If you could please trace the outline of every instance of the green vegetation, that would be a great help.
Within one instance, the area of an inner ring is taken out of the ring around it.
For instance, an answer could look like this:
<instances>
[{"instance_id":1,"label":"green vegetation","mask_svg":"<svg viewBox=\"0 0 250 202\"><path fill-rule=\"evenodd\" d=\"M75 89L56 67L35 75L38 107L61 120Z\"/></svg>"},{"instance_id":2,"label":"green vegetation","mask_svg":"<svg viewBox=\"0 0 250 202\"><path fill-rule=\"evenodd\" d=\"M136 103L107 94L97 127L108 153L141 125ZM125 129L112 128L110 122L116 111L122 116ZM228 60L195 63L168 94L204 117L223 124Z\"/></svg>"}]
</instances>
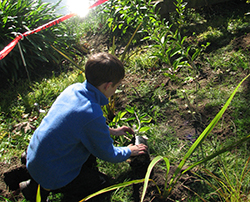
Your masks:
<instances>
[{"instance_id":1,"label":"green vegetation","mask_svg":"<svg viewBox=\"0 0 250 202\"><path fill-rule=\"evenodd\" d=\"M58 55L57 64L64 66L56 71L45 75L41 71L40 78L33 79L31 83L18 75L15 63L21 65L19 51L14 49L13 56L19 63L8 57L0 62L9 66L8 73L15 76L15 83L9 82L6 89L1 89L0 98L0 162L11 162L11 157L20 155L27 146L34 130L39 124L60 92L72 83L84 81L83 73L76 66L82 66L86 58L80 54L71 54L76 47L84 52L106 50L120 57L125 64L127 75L115 96L110 99L110 104L102 109L111 127L126 125L133 127L137 135L147 135L152 161L145 179L133 179L130 175L131 169L128 163L112 164L98 159L100 170L112 178L112 201L133 201L132 184L140 183L144 188L141 199L149 202L147 190L148 186L154 186L158 197L178 201L182 198L174 198L174 191L182 177L191 170L193 183L188 187L184 182L185 201L250 201L249 151L250 117L249 98L250 92L248 76L250 60L249 53L250 29L249 4L229 2L216 5L210 10L206 8L195 9L186 9L183 0L176 0L177 12L170 13L168 19L163 19L158 14L152 1L137 0L129 1L109 1L93 10L84 20L76 17L67 21L36 36L43 37L33 41L32 45L24 49L36 53L45 39L54 38L45 46L49 51L43 56L37 53L38 59L47 61L51 65L55 63L49 57ZM17 18L4 18L4 11L8 11L9 16L21 16L23 10L19 1L15 5L11 0L1 1L2 19L6 19L1 25L2 33L10 38L8 19L19 23ZM49 16L51 9L43 10L49 4L39 5L36 14L32 19L43 19L39 16L47 16L41 24L53 19L55 15ZM164 185L149 178L151 169L159 169L164 172ZM129 134L125 137L116 137L115 144L124 146L128 144L133 137ZM40 67L32 58L26 57L27 63L40 72ZM60 201L60 195L50 195L51 201ZM55 31L62 34L56 39L50 34ZM101 40L102 46L94 47L96 40ZM62 64L63 59L68 58L74 62ZM39 24L27 24L31 29ZM66 57L54 49L50 45L63 52ZM16 7L11 11L6 5ZM30 1L21 1L34 6ZM7 66L0 66L4 72ZM15 30L15 32L22 32L25 30ZM23 26L16 24L17 29Z\"/></svg>"},{"instance_id":2,"label":"green vegetation","mask_svg":"<svg viewBox=\"0 0 250 202\"><path fill-rule=\"evenodd\" d=\"M10 54L0 61L0 69L1 79L6 82L6 80L14 82L21 77L29 76L27 77L33 77L41 72L44 66L54 67L62 62L63 58L61 54L55 52L52 46L59 48L61 52L63 52L72 57L77 53L81 55L82 51L74 47L75 41L74 36L63 22L56 26L52 26L44 31L39 32L26 37L18 43L23 53L27 68L23 68L26 66L23 63L18 46L13 49ZM6 46L17 36L47 23L59 17L59 16L55 14L55 9L58 5L57 4L53 6L49 3L43 3L42 1L20 0L5 0L0 2L0 9L1 19L0 34L1 38L0 47L1 51Z\"/></svg>"}]
</instances>

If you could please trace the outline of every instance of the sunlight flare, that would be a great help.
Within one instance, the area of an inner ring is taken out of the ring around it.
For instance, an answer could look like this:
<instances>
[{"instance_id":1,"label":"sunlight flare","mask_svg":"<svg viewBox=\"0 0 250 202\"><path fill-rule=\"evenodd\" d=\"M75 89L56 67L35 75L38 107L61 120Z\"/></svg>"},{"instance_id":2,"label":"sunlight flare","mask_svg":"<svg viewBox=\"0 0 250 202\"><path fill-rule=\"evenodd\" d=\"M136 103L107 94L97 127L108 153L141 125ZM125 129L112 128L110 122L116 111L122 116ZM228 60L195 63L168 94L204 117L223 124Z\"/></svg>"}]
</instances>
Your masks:
<instances>
[{"instance_id":1,"label":"sunlight flare","mask_svg":"<svg viewBox=\"0 0 250 202\"><path fill-rule=\"evenodd\" d=\"M91 5L91 4L90 0L67 0L67 5L69 9L69 11L76 14L81 17L83 17L87 16L88 12L89 12L89 8Z\"/></svg>"}]
</instances>

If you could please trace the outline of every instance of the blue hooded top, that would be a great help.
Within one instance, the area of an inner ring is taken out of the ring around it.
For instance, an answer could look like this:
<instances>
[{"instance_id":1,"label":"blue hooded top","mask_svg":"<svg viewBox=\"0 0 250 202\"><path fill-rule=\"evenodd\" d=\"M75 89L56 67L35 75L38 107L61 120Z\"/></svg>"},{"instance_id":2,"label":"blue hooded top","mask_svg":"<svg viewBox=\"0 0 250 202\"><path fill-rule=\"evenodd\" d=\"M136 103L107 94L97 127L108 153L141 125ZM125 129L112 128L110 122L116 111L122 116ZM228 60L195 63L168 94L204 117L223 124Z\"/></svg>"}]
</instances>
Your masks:
<instances>
[{"instance_id":1,"label":"blue hooded top","mask_svg":"<svg viewBox=\"0 0 250 202\"><path fill-rule=\"evenodd\" d=\"M30 141L27 152L27 168L32 178L44 188L53 190L63 187L72 181L80 172L82 166L91 154L105 161L116 163L124 161L130 157L132 151L127 147L117 147L113 146L113 141L110 136L109 129L102 111L101 106L108 104L108 99L99 90L86 81L83 83L77 83L68 87L60 94L39 126L34 133Z\"/></svg>"}]
</instances>

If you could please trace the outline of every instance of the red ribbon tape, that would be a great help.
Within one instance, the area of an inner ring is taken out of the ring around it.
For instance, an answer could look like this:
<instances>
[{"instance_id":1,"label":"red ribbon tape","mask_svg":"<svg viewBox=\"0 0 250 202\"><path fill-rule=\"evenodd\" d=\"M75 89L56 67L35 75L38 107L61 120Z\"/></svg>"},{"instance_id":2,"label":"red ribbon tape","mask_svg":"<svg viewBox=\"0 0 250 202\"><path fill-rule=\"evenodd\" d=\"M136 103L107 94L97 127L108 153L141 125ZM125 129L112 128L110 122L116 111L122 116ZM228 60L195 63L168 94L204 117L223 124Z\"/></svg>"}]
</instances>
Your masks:
<instances>
[{"instance_id":1,"label":"red ribbon tape","mask_svg":"<svg viewBox=\"0 0 250 202\"><path fill-rule=\"evenodd\" d=\"M33 29L35 30L28 31L23 34L18 35L14 40L3 49L0 53L0 60L1 60L7 55L11 52L11 51L21 39L25 36L27 36L38 32L54 25L55 25L76 15L75 13L70 13L72 14L69 14L54 20L43 25L38 27L39 28ZM95 7L109 0L99 0L91 6L88 8L90 9Z\"/></svg>"},{"instance_id":2,"label":"red ribbon tape","mask_svg":"<svg viewBox=\"0 0 250 202\"><path fill-rule=\"evenodd\" d=\"M39 27L31 31L28 31L23 34L23 36L27 36L38 32L42 30L46 29L63 21L76 15L75 13L70 13L72 14L69 14L54 20Z\"/></svg>"},{"instance_id":3,"label":"red ribbon tape","mask_svg":"<svg viewBox=\"0 0 250 202\"><path fill-rule=\"evenodd\" d=\"M90 9L95 7L109 0L100 0L98 1L88 8Z\"/></svg>"},{"instance_id":4,"label":"red ribbon tape","mask_svg":"<svg viewBox=\"0 0 250 202\"><path fill-rule=\"evenodd\" d=\"M22 35L17 36L9 45L7 45L0 53L0 60L2 60L10 51L11 53L11 51L15 46L22 38Z\"/></svg>"}]
</instances>

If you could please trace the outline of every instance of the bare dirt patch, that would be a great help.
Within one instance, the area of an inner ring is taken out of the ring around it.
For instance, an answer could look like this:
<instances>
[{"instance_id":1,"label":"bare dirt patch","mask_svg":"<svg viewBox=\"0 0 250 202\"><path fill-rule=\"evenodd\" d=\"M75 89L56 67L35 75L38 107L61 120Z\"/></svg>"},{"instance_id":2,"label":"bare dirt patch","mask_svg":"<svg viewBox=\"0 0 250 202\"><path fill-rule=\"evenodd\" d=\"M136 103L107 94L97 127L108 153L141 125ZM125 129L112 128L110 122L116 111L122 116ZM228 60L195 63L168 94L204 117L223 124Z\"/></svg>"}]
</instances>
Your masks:
<instances>
[{"instance_id":1,"label":"bare dirt patch","mask_svg":"<svg viewBox=\"0 0 250 202\"><path fill-rule=\"evenodd\" d=\"M0 201L7 201L3 198L7 198L10 201L22 201L23 197L18 188L18 184L16 183L15 183L19 178L21 182L22 181L22 177L26 177L24 173L20 175L22 168L23 168L21 164L20 158L16 157L13 157L10 161L10 163L8 163L0 162ZM10 187L7 186L5 182L6 179L11 185ZM9 173L11 175L10 178L8 177Z\"/></svg>"}]
</instances>

